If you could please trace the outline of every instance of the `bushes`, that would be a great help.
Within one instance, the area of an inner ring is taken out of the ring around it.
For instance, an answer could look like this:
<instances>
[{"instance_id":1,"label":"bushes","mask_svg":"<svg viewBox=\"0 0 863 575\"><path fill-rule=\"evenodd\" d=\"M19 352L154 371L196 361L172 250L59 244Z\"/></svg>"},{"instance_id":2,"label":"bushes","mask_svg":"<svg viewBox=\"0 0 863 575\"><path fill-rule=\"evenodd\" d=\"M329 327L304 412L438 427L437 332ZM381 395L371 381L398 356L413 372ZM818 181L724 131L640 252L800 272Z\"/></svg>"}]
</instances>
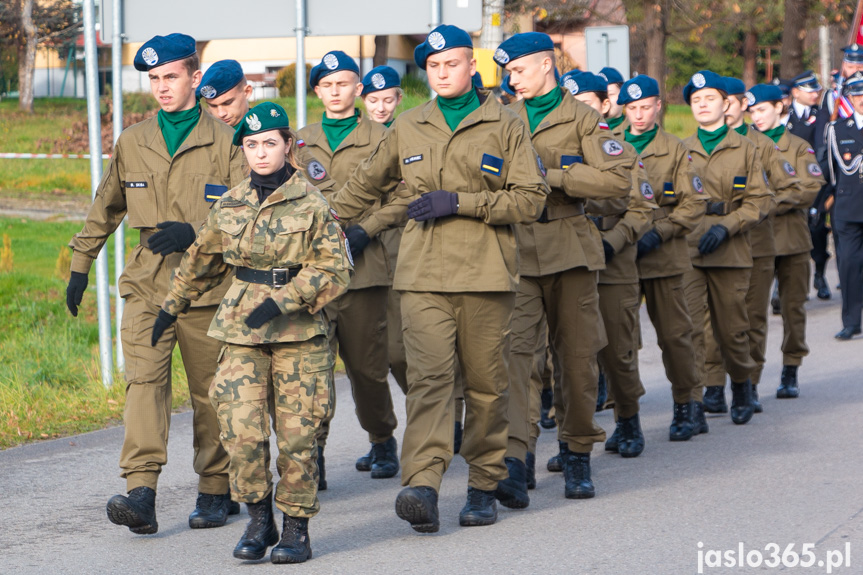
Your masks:
<instances>
[{"instance_id":1,"label":"bushes","mask_svg":"<svg viewBox=\"0 0 863 575\"><path fill-rule=\"evenodd\" d=\"M406 95L415 96L424 99L430 98L430 93L428 85L425 79L415 75L408 74L401 78L401 86Z\"/></svg>"},{"instance_id":2,"label":"bushes","mask_svg":"<svg viewBox=\"0 0 863 575\"><path fill-rule=\"evenodd\" d=\"M278 91L279 97L285 98L295 96L296 92L296 62L281 69L276 75L275 84ZM311 73L312 66L306 63L306 83ZM311 92L306 84L306 93Z\"/></svg>"}]
</instances>

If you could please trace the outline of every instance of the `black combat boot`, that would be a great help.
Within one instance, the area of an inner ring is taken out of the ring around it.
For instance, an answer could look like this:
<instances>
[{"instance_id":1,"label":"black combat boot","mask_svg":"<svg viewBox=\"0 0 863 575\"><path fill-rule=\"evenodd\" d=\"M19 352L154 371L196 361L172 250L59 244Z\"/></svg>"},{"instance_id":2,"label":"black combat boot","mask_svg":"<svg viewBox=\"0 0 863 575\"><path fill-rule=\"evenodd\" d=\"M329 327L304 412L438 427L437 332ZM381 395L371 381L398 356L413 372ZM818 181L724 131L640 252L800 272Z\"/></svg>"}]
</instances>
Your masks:
<instances>
[{"instance_id":1,"label":"black combat boot","mask_svg":"<svg viewBox=\"0 0 863 575\"><path fill-rule=\"evenodd\" d=\"M606 407L606 403L608 399L608 392L605 374L601 370L599 374L596 407L595 412L602 412Z\"/></svg>"},{"instance_id":2,"label":"black combat boot","mask_svg":"<svg viewBox=\"0 0 863 575\"><path fill-rule=\"evenodd\" d=\"M440 526L438 508L438 493L434 488L427 486L420 486L416 487L406 487L399 494L395 502L395 509L398 517L409 522L414 530L421 533L433 533L438 531Z\"/></svg>"},{"instance_id":3,"label":"black combat boot","mask_svg":"<svg viewBox=\"0 0 863 575\"><path fill-rule=\"evenodd\" d=\"M485 526L494 524L497 518L497 511L495 497L495 491L486 491L471 487L468 487L466 504L459 513L459 524L462 526Z\"/></svg>"},{"instance_id":4,"label":"black combat boot","mask_svg":"<svg viewBox=\"0 0 863 575\"><path fill-rule=\"evenodd\" d=\"M616 453L620 452L619 451L619 445L621 438L621 425L619 419L616 425L615 430L605 443L605 451Z\"/></svg>"},{"instance_id":5,"label":"black combat boot","mask_svg":"<svg viewBox=\"0 0 863 575\"><path fill-rule=\"evenodd\" d=\"M197 497L195 510L191 513L188 519L189 525L191 529L213 528L223 526L226 522L231 506L230 493L214 495L199 492Z\"/></svg>"},{"instance_id":6,"label":"black combat boot","mask_svg":"<svg viewBox=\"0 0 863 575\"><path fill-rule=\"evenodd\" d=\"M321 491L327 490L327 485L325 465L324 448L323 446L318 446L317 469L318 467L318 490Z\"/></svg>"},{"instance_id":7,"label":"black combat boot","mask_svg":"<svg viewBox=\"0 0 863 575\"><path fill-rule=\"evenodd\" d=\"M553 405L553 388L542 389L541 396L541 413L540 424L543 429L552 429L556 427L556 423L555 419L549 416L550 411Z\"/></svg>"},{"instance_id":8,"label":"black combat boot","mask_svg":"<svg viewBox=\"0 0 863 575\"><path fill-rule=\"evenodd\" d=\"M390 478L396 475L399 470L399 461L397 451L397 442L395 438L391 437L386 442L373 444L372 449L372 455L371 478Z\"/></svg>"},{"instance_id":9,"label":"black combat boot","mask_svg":"<svg viewBox=\"0 0 863 575\"><path fill-rule=\"evenodd\" d=\"M107 504L106 510L109 520L114 524L127 526L135 534L153 534L159 531L155 512L155 491L148 487L138 487L131 490L127 496L121 495L114 495Z\"/></svg>"},{"instance_id":10,"label":"black combat boot","mask_svg":"<svg viewBox=\"0 0 863 575\"><path fill-rule=\"evenodd\" d=\"M233 556L239 559L248 560L258 560L264 557L268 548L276 544L279 540L279 534L276 527L272 506L272 491L263 500L257 503L247 503L247 508L250 519L240 540L233 551Z\"/></svg>"},{"instance_id":11,"label":"black combat boot","mask_svg":"<svg viewBox=\"0 0 863 575\"><path fill-rule=\"evenodd\" d=\"M563 470L565 482L565 497L571 499L578 499L593 498L595 495L595 489L591 480L590 459L590 453L578 453L570 451L567 446L563 459L564 466Z\"/></svg>"},{"instance_id":12,"label":"black combat boot","mask_svg":"<svg viewBox=\"0 0 863 575\"><path fill-rule=\"evenodd\" d=\"M695 433L693 419L693 401L682 403L674 402L673 413L673 419L669 429L669 441L686 441L692 438Z\"/></svg>"},{"instance_id":13,"label":"black combat boot","mask_svg":"<svg viewBox=\"0 0 863 575\"><path fill-rule=\"evenodd\" d=\"M528 451L525 463L527 471L527 486L528 490L532 490L536 488L536 470L535 472L536 457L534 453Z\"/></svg>"},{"instance_id":14,"label":"black combat boot","mask_svg":"<svg viewBox=\"0 0 863 575\"><path fill-rule=\"evenodd\" d=\"M454 425L454 454L459 454L463 441L463 425L461 421L456 421Z\"/></svg>"},{"instance_id":15,"label":"black combat boot","mask_svg":"<svg viewBox=\"0 0 863 575\"><path fill-rule=\"evenodd\" d=\"M284 515L282 536L277 545L271 552L271 562L276 564L297 563L305 562L312 557L308 527L308 518L298 518Z\"/></svg>"},{"instance_id":16,"label":"black combat boot","mask_svg":"<svg viewBox=\"0 0 863 575\"><path fill-rule=\"evenodd\" d=\"M693 435L705 434L709 432L709 427L706 419L704 406L702 402L697 402L693 401L691 409L693 431Z\"/></svg>"},{"instance_id":17,"label":"black combat boot","mask_svg":"<svg viewBox=\"0 0 863 575\"><path fill-rule=\"evenodd\" d=\"M372 450L370 447L370 451L366 454L358 458L355 463L355 467L357 471L366 472L371 471L372 459Z\"/></svg>"},{"instance_id":18,"label":"black combat boot","mask_svg":"<svg viewBox=\"0 0 863 575\"><path fill-rule=\"evenodd\" d=\"M756 385L752 385L752 402L754 413L758 414L763 412L763 406L760 402L757 389L759 387Z\"/></svg>"},{"instance_id":19,"label":"black combat boot","mask_svg":"<svg viewBox=\"0 0 863 575\"><path fill-rule=\"evenodd\" d=\"M820 274L816 272L813 279L813 287L817 290L817 294L818 299L825 300L831 299L832 295L826 280L823 274L823 272Z\"/></svg>"},{"instance_id":20,"label":"black combat boot","mask_svg":"<svg viewBox=\"0 0 863 575\"><path fill-rule=\"evenodd\" d=\"M777 389L776 393L776 397L780 399L787 398L796 398L799 396L799 392L797 376L798 366L784 365L782 371L780 385Z\"/></svg>"},{"instance_id":21,"label":"black combat boot","mask_svg":"<svg viewBox=\"0 0 863 575\"><path fill-rule=\"evenodd\" d=\"M623 458L631 458L636 457L643 452L645 444L645 439L640 426L640 419L638 413L628 418L619 418L618 425L621 430L621 436L618 447L618 451Z\"/></svg>"},{"instance_id":22,"label":"black combat boot","mask_svg":"<svg viewBox=\"0 0 863 575\"><path fill-rule=\"evenodd\" d=\"M503 506L514 509L522 509L528 507L530 500L527 492L528 488L527 483L527 469L526 464L514 457L506 457L505 461L508 471L508 477L498 483L494 496Z\"/></svg>"},{"instance_id":23,"label":"black combat boot","mask_svg":"<svg viewBox=\"0 0 863 575\"><path fill-rule=\"evenodd\" d=\"M754 413L754 408L752 404L752 385L748 378L745 382L736 383L732 381L731 385L732 391L731 418L734 423L742 425L748 422L752 417Z\"/></svg>"},{"instance_id":24,"label":"black combat boot","mask_svg":"<svg viewBox=\"0 0 863 575\"><path fill-rule=\"evenodd\" d=\"M725 396L725 388L723 384L722 386L707 386L704 391L703 400L704 411L711 413L728 413L728 408Z\"/></svg>"},{"instance_id":25,"label":"black combat boot","mask_svg":"<svg viewBox=\"0 0 863 575\"><path fill-rule=\"evenodd\" d=\"M548 460L547 465L547 470L550 472L561 472L563 469L563 456L565 452L566 448L566 442L558 441L559 446L559 450L558 454L553 456Z\"/></svg>"}]
</instances>

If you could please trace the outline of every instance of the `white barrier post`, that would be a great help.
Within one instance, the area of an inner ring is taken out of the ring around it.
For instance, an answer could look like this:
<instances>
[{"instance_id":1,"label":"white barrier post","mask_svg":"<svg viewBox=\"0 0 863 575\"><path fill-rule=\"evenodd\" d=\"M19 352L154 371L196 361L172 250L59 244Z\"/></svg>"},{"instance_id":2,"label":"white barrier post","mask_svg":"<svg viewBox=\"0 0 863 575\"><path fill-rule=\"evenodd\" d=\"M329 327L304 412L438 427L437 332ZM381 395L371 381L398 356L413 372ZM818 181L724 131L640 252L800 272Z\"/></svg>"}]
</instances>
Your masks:
<instances>
[{"instance_id":1,"label":"white barrier post","mask_svg":"<svg viewBox=\"0 0 863 575\"><path fill-rule=\"evenodd\" d=\"M112 43L113 115L113 141L115 145L123 129L122 71L122 0L113 0L113 39ZM120 277L125 267L125 225L126 217L114 234L115 246L115 288L116 292L115 303L116 357L116 364L118 371L123 372L125 365L121 335L121 330L125 300L120 296L119 285Z\"/></svg>"}]
</instances>

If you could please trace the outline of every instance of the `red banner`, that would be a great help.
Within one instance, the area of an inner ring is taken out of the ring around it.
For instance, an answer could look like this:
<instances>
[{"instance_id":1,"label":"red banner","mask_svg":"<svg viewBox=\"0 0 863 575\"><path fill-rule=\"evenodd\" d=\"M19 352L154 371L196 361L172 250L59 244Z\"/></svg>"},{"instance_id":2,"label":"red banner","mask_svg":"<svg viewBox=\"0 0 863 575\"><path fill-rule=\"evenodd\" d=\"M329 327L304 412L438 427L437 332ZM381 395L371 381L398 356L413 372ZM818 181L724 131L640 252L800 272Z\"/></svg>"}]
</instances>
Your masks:
<instances>
[{"instance_id":1,"label":"red banner","mask_svg":"<svg viewBox=\"0 0 863 575\"><path fill-rule=\"evenodd\" d=\"M849 43L855 43L859 45L863 45L863 0L859 0L854 17L853 26L850 32Z\"/></svg>"}]
</instances>

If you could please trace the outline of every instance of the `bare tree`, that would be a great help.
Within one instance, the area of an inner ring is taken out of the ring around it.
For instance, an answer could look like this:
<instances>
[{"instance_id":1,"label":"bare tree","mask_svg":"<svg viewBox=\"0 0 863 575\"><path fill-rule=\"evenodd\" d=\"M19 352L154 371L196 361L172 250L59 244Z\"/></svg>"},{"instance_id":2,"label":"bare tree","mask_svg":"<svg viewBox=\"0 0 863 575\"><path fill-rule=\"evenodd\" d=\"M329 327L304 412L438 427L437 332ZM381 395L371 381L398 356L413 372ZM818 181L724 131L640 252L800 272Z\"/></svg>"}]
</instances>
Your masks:
<instances>
[{"instance_id":1,"label":"bare tree","mask_svg":"<svg viewBox=\"0 0 863 575\"><path fill-rule=\"evenodd\" d=\"M374 67L386 65L388 60L388 35L376 35L374 40L375 44L375 50L373 58L373 65Z\"/></svg>"},{"instance_id":2,"label":"bare tree","mask_svg":"<svg viewBox=\"0 0 863 575\"><path fill-rule=\"evenodd\" d=\"M34 93L33 89L37 39L37 29L33 21L33 8L34 0L20 0L20 24L23 37L18 49L19 65L19 108L31 114L34 112L33 105Z\"/></svg>"}]
</instances>

